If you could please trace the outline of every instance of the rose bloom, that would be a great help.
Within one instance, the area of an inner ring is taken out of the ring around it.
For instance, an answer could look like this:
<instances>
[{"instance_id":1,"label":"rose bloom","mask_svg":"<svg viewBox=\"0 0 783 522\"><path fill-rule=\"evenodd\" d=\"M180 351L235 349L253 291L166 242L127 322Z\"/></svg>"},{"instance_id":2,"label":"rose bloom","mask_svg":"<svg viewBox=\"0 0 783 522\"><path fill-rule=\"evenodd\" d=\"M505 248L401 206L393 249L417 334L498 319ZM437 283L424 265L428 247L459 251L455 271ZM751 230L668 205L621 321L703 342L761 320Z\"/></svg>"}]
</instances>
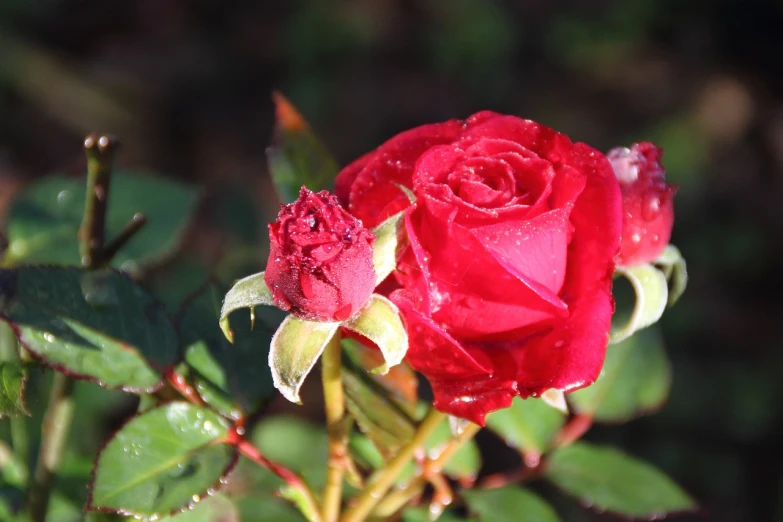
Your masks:
<instances>
[{"instance_id":1,"label":"rose bloom","mask_svg":"<svg viewBox=\"0 0 783 522\"><path fill-rule=\"evenodd\" d=\"M410 342L407 360L432 383L436 409L483 424L486 413L509 406L514 396L536 396L549 389L572 390L588 385L598 377L604 358L613 307L611 292L613 260L618 251L622 221L620 189L609 162L603 154L533 121L482 111L461 122L457 120L422 126L399 134L345 168L337 177L336 193L342 204L369 227L405 208L405 226L410 243L393 276L390 296L403 313ZM412 206L398 184L411 189L417 199Z\"/></svg>"},{"instance_id":2,"label":"rose bloom","mask_svg":"<svg viewBox=\"0 0 783 522\"><path fill-rule=\"evenodd\" d=\"M270 253L264 278L278 307L306 320L332 322L343 321L357 312L365 305L375 286L375 275L372 259L372 244L375 238L359 221L344 210L334 196L325 191L314 193L302 186L298 200L282 207L277 220L269 225Z\"/></svg>"},{"instance_id":3,"label":"rose bloom","mask_svg":"<svg viewBox=\"0 0 783 522\"><path fill-rule=\"evenodd\" d=\"M615 148L607 154L620 184L623 204L623 227L620 251L616 259L617 265L628 266L650 262L660 255L669 242L674 221L673 198L676 192L676 187L665 183L665 171L661 163L662 149L649 142L634 143L630 148Z\"/></svg>"}]
</instances>

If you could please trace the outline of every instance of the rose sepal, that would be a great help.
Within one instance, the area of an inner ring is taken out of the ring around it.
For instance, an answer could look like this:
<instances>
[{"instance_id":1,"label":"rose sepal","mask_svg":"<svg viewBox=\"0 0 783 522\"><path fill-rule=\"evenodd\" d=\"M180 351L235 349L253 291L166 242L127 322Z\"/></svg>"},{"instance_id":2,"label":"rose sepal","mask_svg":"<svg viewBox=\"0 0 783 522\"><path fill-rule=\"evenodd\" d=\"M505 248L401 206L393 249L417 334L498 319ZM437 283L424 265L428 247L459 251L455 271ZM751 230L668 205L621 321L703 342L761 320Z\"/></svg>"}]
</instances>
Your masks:
<instances>
[{"instance_id":1,"label":"rose sepal","mask_svg":"<svg viewBox=\"0 0 783 522\"><path fill-rule=\"evenodd\" d=\"M341 324L346 328L367 338L378 346L384 359L383 364L371 370L371 373L380 374L388 373L389 368L398 365L406 355L408 347L408 337L397 306L381 295L373 294L366 305L359 313Z\"/></svg>"},{"instance_id":2,"label":"rose sepal","mask_svg":"<svg viewBox=\"0 0 783 522\"><path fill-rule=\"evenodd\" d=\"M664 250L652 263L660 269L664 274L668 283L668 299L667 306L670 307L674 305L684 292L687 285L688 277L686 262L678 248L670 243Z\"/></svg>"},{"instance_id":3,"label":"rose sepal","mask_svg":"<svg viewBox=\"0 0 783 522\"><path fill-rule=\"evenodd\" d=\"M657 322L662 315L667 305L669 292L665 273L651 264L647 263L628 267L617 267L615 274L625 277L633 287L636 298L633 310L628 321L620 327L613 326L610 335L609 344L616 344L628 338L636 332Z\"/></svg>"},{"instance_id":4,"label":"rose sepal","mask_svg":"<svg viewBox=\"0 0 783 522\"><path fill-rule=\"evenodd\" d=\"M230 328L229 321L229 315L233 312L241 308L250 308L251 325L253 324L255 316L254 310L256 306L264 305L267 306L275 306L271 293L264 279L264 271L259 273L248 276L235 282L224 298L219 321L221 329L228 340L233 343L233 333Z\"/></svg>"},{"instance_id":5,"label":"rose sepal","mask_svg":"<svg viewBox=\"0 0 783 522\"><path fill-rule=\"evenodd\" d=\"M376 275L376 285L381 283L396 267L400 256L406 245L404 230L404 212L399 212L384 221L372 230L375 237L373 248L373 264Z\"/></svg>"},{"instance_id":6,"label":"rose sepal","mask_svg":"<svg viewBox=\"0 0 783 522\"><path fill-rule=\"evenodd\" d=\"M304 320L292 315L288 315L279 327L272 338L269 356L269 363L275 388L288 400L297 404L301 404L299 392L304 381L323 352L327 344L338 330L340 323L336 322L321 322Z\"/></svg>"}]
</instances>

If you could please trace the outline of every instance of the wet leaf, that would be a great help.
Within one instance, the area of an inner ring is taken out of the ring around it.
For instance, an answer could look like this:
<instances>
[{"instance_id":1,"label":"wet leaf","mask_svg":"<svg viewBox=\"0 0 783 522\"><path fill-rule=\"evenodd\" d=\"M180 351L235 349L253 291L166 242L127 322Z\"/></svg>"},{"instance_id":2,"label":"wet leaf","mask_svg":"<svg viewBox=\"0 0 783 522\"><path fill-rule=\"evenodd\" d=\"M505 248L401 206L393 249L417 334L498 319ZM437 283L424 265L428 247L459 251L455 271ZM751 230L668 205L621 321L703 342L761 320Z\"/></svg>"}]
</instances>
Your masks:
<instances>
[{"instance_id":1,"label":"wet leaf","mask_svg":"<svg viewBox=\"0 0 783 522\"><path fill-rule=\"evenodd\" d=\"M502 437L509 446L518 448L527 456L535 460L548 451L555 436L565 422L566 416L560 411L553 408L540 399L532 398L525 399L515 398L510 407L493 412L486 416L487 427Z\"/></svg>"},{"instance_id":2,"label":"wet leaf","mask_svg":"<svg viewBox=\"0 0 783 522\"><path fill-rule=\"evenodd\" d=\"M684 292L688 282L687 266L685 261L680 252L675 246L670 244L666 247L661 255L651 263L660 268L664 274L668 282L668 306L673 306L679 299Z\"/></svg>"},{"instance_id":3,"label":"wet leaf","mask_svg":"<svg viewBox=\"0 0 783 522\"><path fill-rule=\"evenodd\" d=\"M376 275L376 285L381 283L397 266L397 262L404 249L407 244L407 240L404 231L404 213L402 212L388 218L372 230L373 233L376 237L373 247L373 263Z\"/></svg>"},{"instance_id":4,"label":"wet leaf","mask_svg":"<svg viewBox=\"0 0 783 522\"><path fill-rule=\"evenodd\" d=\"M267 155L270 173L279 198L284 203L290 203L296 200L303 185L315 192L326 189L331 189L339 169L336 162L302 116L290 102L280 93L275 93L276 119L272 144L267 150Z\"/></svg>"},{"instance_id":5,"label":"wet leaf","mask_svg":"<svg viewBox=\"0 0 783 522\"><path fill-rule=\"evenodd\" d=\"M113 260L112 265L127 271L135 272L172 254L177 247L195 210L199 195L195 187L147 173L115 171L112 175L106 224L106 243L116 237L136 213L144 213L147 223L120 251ZM10 210L7 228L9 244L6 261L14 263L47 263L76 266L81 264L77 236L83 213L86 181L84 177L73 178L58 174L44 178L29 185L16 197Z\"/></svg>"},{"instance_id":6,"label":"wet leaf","mask_svg":"<svg viewBox=\"0 0 783 522\"><path fill-rule=\"evenodd\" d=\"M550 505L536 494L517 486L509 485L497 489L479 490L467 490L463 494L469 510L477 516L480 522L557 522L561 519Z\"/></svg>"},{"instance_id":7,"label":"wet leaf","mask_svg":"<svg viewBox=\"0 0 783 522\"><path fill-rule=\"evenodd\" d=\"M402 514L403 518L402 517L403 522L431 522L430 513L429 509L421 507L407 508ZM451 512L447 511L438 517L437 522L476 522L476 519L459 517Z\"/></svg>"},{"instance_id":8,"label":"wet leaf","mask_svg":"<svg viewBox=\"0 0 783 522\"><path fill-rule=\"evenodd\" d=\"M657 410L664 402L668 396L671 384L671 370L660 334L655 328L649 328L639 332L622 342L608 347L605 361L599 378L593 385L569 394L568 399L574 411L580 414L592 417L597 421L612 422L620 422L629 420L643 413Z\"/></svg>"},{"instance_id":9,"label":"wet leaf","mask_svg":"<svg viewBox=\"0 0 783 522\"><path fill-rule=\"evenodd\" d=\"M30 415L25 403L24 393L28 375L27 369L23 363L19 361L5 361L0 363L0 417L7 416Z\"/></svg>"},{"instance_id":10,"label":"wet leaf","mask_svg":"<svg viewBox=\"0 0 783 522\"><path fill-rule=\"evenodd\" d=\"M287 400L296 403L301 403L299 391L305 379L310 372L326 346L339 328L339 323L332 323L301 320L292 315L288 315L276 332L272 340L269 355L269 365L271 369L274 385Z\"/></svg>"},{"instance_id":11,"label":"wet leaf","mask_svg":"<svg viewBox=\"0 0 783 522\"><path fill-rule=\"evenodd\" d=\"M233 341L233 336L229 324L229 315L233 312L242 308L249 308L251 316L251 324L253 321L255 312L254 311L255 307L263 305L266 306L274 306L272 295L264 279L264 271L244 278L234 283L230 290L225 296L220 313L220 326L224 333L227 339Z\"/></svg>"},{"instance_id":12,"label":"wet leaf","mask_svg":"<svg viewBox=\"0 0 783 522\"><path fill-rule=\"evenodd\" d=\"M408 350L408 337L400 316L400 312L394 304L386 298L374 293L364 308L358 315L344 322L343 326L371 340L380 350L384 358L384 364L372 370L376 373L384 374L388 372L389 368L395 366L401 362Z\"/></svg>"},{"instance_id":13,"label":"wet leaf","mask_svg":"<svg viewBox=\"0 0 783 522\"><path fill-rule=\"evenodd\" d=\"M694 501L663 473L649 464L627 455L615 449L578 442L551 453L545 476L564 491L579 498L582 502L599 509L639 518L658 518L674 512L694 511L697 507Z\"/></svg>"},{"instance_id":14,"label":"wet leaf","mask_svg":"<svg viewBox=\"0 0 783 522\"><path fill-rule=\"evenodd\" d=\"M201 501L191 509L175 515L162 518L160 522L241 522L238 510L231 499L222 494L216 494Z\"/></svg>"},{"instance_id":15,"label":"wet leaf","mask_svg":"<svg viewBox=\"0 0 783 522\"><path fill-rule=\"evenodd\" d=\"M226 416L238 419L256 411L275 393L268 361L268 352L274 329L267 321L268 317L260 317L252 329L247 314L235 314L231 322L236 337L232 345L223 335L218 324L222 292L216 285L210 284L197 296L188 302L178 322L178 326L185 351L185 361L190 370L188 378L204 401Z\"/></svg>"},{"instance_id":16,"label":"wet leaf","mask_svg":"<svg viewBox=\"0 0 783 522\"><path fill-rule=\"evenodd\" d=\"M233 446L218 443L228 435L228 422L212 411L182 402L171 402L133 418L111 437L99 456L90 490L89 509L109 510L144 518L152 518L170 513L196 503L211 492L234 465L237 456Z\"/></svg>"},{"instance_id":17,"label":"wet leaf","mask_svg":"<svg viewBox=\"0 0 783 522\"><path fill-rule=\"evenodd\" d=\"M626 278L633 286L636 296L636 301L630 318L626 324L621 327L613 326L610 336L610 344L618 343L626 339L638 331L655 323L660 319L667 304L668 294L667 282L664 273L648 263L630 267L618 267L616 272Z\"/></svg>"},{"instance_id":18,"label":"wet leaf","mask_svg":"<svg viewBox=\"0 0 783 522\"><path fill-rule=\"evenodd\" d=\"M118 388L133 392L150 391L162 383L162 372L174 365L178 358L176 333L163 307L159 302L124 275L110 269L93 271L60 267L31 267L0 271L0 316L14 326L19 340L37 359L76 378L92 380L108 388Z\"/></svg>"}]
</instances>

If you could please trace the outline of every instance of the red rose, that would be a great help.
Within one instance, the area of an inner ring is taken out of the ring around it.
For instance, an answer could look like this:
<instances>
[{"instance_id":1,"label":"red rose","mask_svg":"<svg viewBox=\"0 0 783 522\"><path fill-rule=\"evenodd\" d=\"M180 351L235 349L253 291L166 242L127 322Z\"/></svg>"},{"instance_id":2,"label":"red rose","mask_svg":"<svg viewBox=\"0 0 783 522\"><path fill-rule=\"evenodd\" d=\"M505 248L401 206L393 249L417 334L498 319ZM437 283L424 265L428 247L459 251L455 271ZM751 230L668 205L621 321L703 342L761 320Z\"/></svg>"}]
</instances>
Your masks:
<instances>
[{"instance_id":1,"label":"red rose","mask_svg":"<svg viewBox=\"0 0 783 522\"><path fill-rule=\"evenodd\" d=\"M408 362L430 380L439 410L483 424L485 413L508 406L514 396L537 395L551 388L569 391L593 383L603 363L613 309L611 282L621 231L621 201L618 183L604 154L534 122L483 111L465 120L423 126L400 134L347 167L337 177L337 194L343 205L370 225L406 207L405 224L411 245L394 273L400 288L390 294L403 313L409 335ZM396 184L411 188L417 198L413 207Z\"/></svg>"},{"instance_id":2,"label":"red rose","mask_svg":"<svg viewBox=\"0 0 783 522\"><path fill-rule=\"evenodd\" d=\"M270 253L264 279L272 293L275 303L282 310L289 311L302 319L320 321L341 321L348 318L364 306L375 288L375 274L372 261L372 244L375 238L361 223L342 208L336 198L325 191L314 193L302 186L299 198L293 203L282 207L277 220L269 225Z\"/></svg>"},{"instance_id":3,"label":"red rose","mask_svg":"<svg viewBox=\"0 0 783 522\"><path fill-rule=\"evenodd\" d=\"M660 162L663 153L662 149L649 142L635 143L629 148L615 148L607 154L621 187L623 207L623 225L621 247L616 260L618 265L627 266L646 263L658 257L669 242L674 221L673 198L677 188L665 182L665 171Z\"/></svg>"}]
</instances>

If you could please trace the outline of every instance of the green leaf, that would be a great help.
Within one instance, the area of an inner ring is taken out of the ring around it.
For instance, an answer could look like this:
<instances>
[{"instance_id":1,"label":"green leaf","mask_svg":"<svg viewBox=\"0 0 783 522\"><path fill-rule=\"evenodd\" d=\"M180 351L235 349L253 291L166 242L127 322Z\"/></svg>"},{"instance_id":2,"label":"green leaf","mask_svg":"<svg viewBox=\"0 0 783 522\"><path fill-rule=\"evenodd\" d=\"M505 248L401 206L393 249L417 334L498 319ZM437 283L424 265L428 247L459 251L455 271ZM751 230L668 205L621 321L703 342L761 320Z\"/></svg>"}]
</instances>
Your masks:
<instances>
[{"instance_id":1,"label":"green leaf","mask_svg":"<svg viewBox=\"0 0 783 522\"><path fill-rule=\"evenodd\" d=\"M197 503L193 508L171 516L164 517L161 521L172 522L241 522L239 512L231 499L221 494L215 494Z\"/></svg>"},{"instance_id":2,"label":"green leaf","mask_svg":"<svg viewBox=\"0 0 783 522\"><path fill-rule=\"evenodd\" d=\"M403 522L432 522L429 509L421 507L407 508L402 514ZM437 519L438 522L476 522L475 518L462 518L448 511L440 515Z\"/></svg>"},{"instance_id":3,"label":"green leaf","mask_svg":"<svg viewBox=\"0 0 783 522\"><path fill-rule=\"evenodd\" d=\"M623 327L613 327L610 336L610 344L618 343L630 337L633 333L657 322L662 315L667 303L668 293L666 278L663 272L649 264L645 264L629 267L618 267L617 272L628 280L633 286L636 296L636 301L631 317Z\"/></svg>"},{"instance_id":4,"label":"green leaf","mask_svg":"<svg viewBox=\"0 0 783 522\"><path fill-rule=\"evenodd\" d=\"M240 459L238 464L229 477L225 492L239 510L240 520L244 522L253 522L259 520L267 520L277 522L307 522L302 514L290 503L279 497L279 491L285 486L281 479L247 459Z\"/></svg>"},{"instance_id":5,"label":"green leaf","mask_svg":"<svg viewBox=\"0 0 783 522\"><path fill-rule=\"evenodd\" d=\"M246 277L236 282L225 296L220 314L220 326L228 340L233 341L233 334L229 326L229 315L236 310L243 308L249 308L251 316L251 327L255 317L254 307L262 305L274 306L272 295L264 280L264 271L256 274Z\"/></svg>"},{"instance_id":6,"label":"green leaf","mask_svg":"<svg viewBox=\"0 0 783 522\"><path fill-rule=\"evenodd\" d=\"M29 475L29 471L27 467L27 463L17 454L11 448L6 442L0 440L0 485L6 486L10 486L24 490L27 486ZM3 520L1 516L0 520Z\"/></svg>"},{"instance_id":7,"label":"green leaf","mask_svg":"<svg viewBox=\"0 0 783 522\"><path fill-rule=\"evenodd\" d=\"M99 455L90 492L88 509L109 510L144 518L154 518L194 504L212 492L235 464L237 455L233 446L218 443L228 435L228 422L212 411L182 402L172 402L133 418L113 435Z\"/></svg>"},{"instance_id":8,"label":"green leaf","mask_svg":"<svg viewBox=\"0 0 783 522\"><path fill-rule=\"evenodd\" d=\"M555 436L565 422L566 418L562 412L553 408L540 399L534 398L523 399L515 398L510 407L493 412L486 417L487 427L499 435L511 447L519 448L526 457L535 460L548 451Z\"/></svg>"},{"instance_id":9,"label":"green leaf","mask_svg":"<svg viewBox=\"0 0 783 522\"><path fill-rule=\"evenodd\" d=\"M374 381L372 377L351 361L350 348L345 350L346 355L343 359L342 377L345 392L346 406L350 414L356 421L359 428L376 446L381 453L387 458L394 454L402 445L411 440L416 428L412 420L398 405L392 397L390 392ZM344 340L343 344L350 347L352 340Z\"/></svg>"},{"instance_id":10,"label":"green leaf","mask_svg":"<svg viewBox=\"0 0 783 522\"><path fill-rule=\"evenodd\" d=\"M173 366L179 358L176 333L163 307L159 302L124 275L110 269L93 271L60 267L30 267L0 271L0 316L14 325L20 342L38 359L76 378L92 380L107 388L118 388L133 392L153 391L162 384L162 372Z\"/></svg>"},{"instance_id":11,"label":"green leaf","mask_svg":"<svg viewBox=\"0 0 783 522\"><path fill-rule=\"evenodd\" d=\"M404 232L404 212L399 213L390 217L377 226L372 231L376 238L373 245L373 263L376 276L376 285L381 283L396 268L398 260L402 252L407 245L407 237Z\"/></svg>"},{"instance_id":12,"label":"green leaf","mask_svg":"<svg viewBox=\"0 0 783 522\"><path fill-rule=\"evenodd\" d=\"M579 498L583 502L598 509L614 512L627 516L641 518L659 518L674 512L692 511L697 508L695 502L664 474L649 464L631 457L615 449L578 442L551 453L545 476L564 491Z\"/></svg>"},{"instance_id":13,"label":"green leaf","mask_svg":"<svg viewBox=\"0 0 783 522\"><path fill-rule=\"evenodd\" d=\"M287 400L301 405L299 394L301 386L323 351L326 345L332 338L339 327L340 323L319 322L303 320L289 314L280 326L272 339L269 355L269 365L271 369L274 385Z\"/></svg>"},{"instance_id":14,"label":"green leaf","mask_svg":"<svg viewBox=\"0 0 783 522\"><path fill-rule=\"evenodd\" d=\"M593 385L569 394L568 399L574 412L591 417L596 421L611 422L620 422L629 420L640 414L656 410L666 401L671 385L671 370L660 334L655 328L648 328L617 344L608 347L605 361L599 378Z\"/></svg>"},{"instance_id":15,"label":"green leaf","mask_svg":"<svg viewBox=\"0 0 783 522\"><path fill-rule=\"evenodd\" d=\"M358 315L344 322L343 326L366 337L377 345L384 357L384 364L372 370L375 373L386 374L390 368L400 363L406 354L408 347L408 337L400 316L400 312L394 304L386 298L374 293L366 305Z\"/></svg>"},{"instance_id":16,"label":"green leaf","mask_svg":"<svg viewBox=\"0 0 783 522\"><path fill-rule=\"evenodd\" d=\"M246 314L234 314L233 325L236 336L233 345L225 338L218 325L222 292L216 285L210 284L197 296L189 301L181 314L178 325L185 351L185 361L189 367L190 381L203 400L224 415L236 419L241 418L258 410L275 392L268 363L268 351L274 330L266 324L257 324L251 330L250 319Z\"/></svg>"},{"instance_id":17,"label":"green leaf","mask_svg":"<svg viewBox=\"0 0 783 522\"><path fill-rule=\"evenodd\" d=\"M112 261L113 266L134 272L165 258L175 251L195 210L199 194L195 187L142 172L128 172L116 171L112 175L106 224L106 243L116 237L136 213L143 213L147 220L146 224L120 251ZM52 175L27 186L15 199L10 211L7 229L9 244L6 261L14 263L46 263L77 266L81 264L77 236L83 213L86 181L84 177L73 178L62 175Z\"/></svg>"},{"instance_id":18,"label":"green leaf","mask_svg":"<svg viewBox=\"0 0 783 522\"><path fill-rule=\"evenodd\" d=\"M25 404L24 393L28 375L27 369L23 363L19 361L5 361L0 363L0 416L12 416L25 415L29 416L30 414Z\"/></svg>"},{"instance_id":19,"label":"green leaf","mask_svg":"<svg viewBox=\"0 0 783 522\"><path fill-rule=\"evenodd\" d=\"M326 464L328 455L327 444L327 435L323 427L299 418L287 416L278 416L264 419L256 428L252 438L254 443L266 457L300 474L307 483L317 490L324 486L326 478ZM275 483L279 485L280 481L275 478Z\"/></svg>"},{"instance_id":20,"label":"green leaf","mask_svg":"<svg viewBox=\"0 0 783 522\"><path fill-rule=\"evenodd\" d=\"M467 490L462 494L471 512L477 515L480 522L558 522L560 518L551 506L537 495L525 489L511 485L496 489L482 490Z\"/></svg>"},{"instance_id":21,"label":"green leaf","mask_svg":"<svg viewBox=\"0 0 783 522\"><path fill-rule=\"evenodd\" d=\"M651 263L662 270L669 284L668 291L668 307L673 306L679 299L684 292L687 285L688 276L686 263L680 252L675 246L670 244L664 250L661 255Z\"/></svg>"},{"instance_id":22,"label":"green leaf","mask_svg":"<svg viewBox=\"0 0 783 522\"><path fill-rule=\"evenodd\" d=\"M318 137L314 134L305 120L292 104L281 93L275 93L276 119L272 145L266 150L271 177L280 200L285 204L296 200L303 185L313 191L317 191L331 188L339 169L337 164Z\"/></svg>"}]
</instances>

